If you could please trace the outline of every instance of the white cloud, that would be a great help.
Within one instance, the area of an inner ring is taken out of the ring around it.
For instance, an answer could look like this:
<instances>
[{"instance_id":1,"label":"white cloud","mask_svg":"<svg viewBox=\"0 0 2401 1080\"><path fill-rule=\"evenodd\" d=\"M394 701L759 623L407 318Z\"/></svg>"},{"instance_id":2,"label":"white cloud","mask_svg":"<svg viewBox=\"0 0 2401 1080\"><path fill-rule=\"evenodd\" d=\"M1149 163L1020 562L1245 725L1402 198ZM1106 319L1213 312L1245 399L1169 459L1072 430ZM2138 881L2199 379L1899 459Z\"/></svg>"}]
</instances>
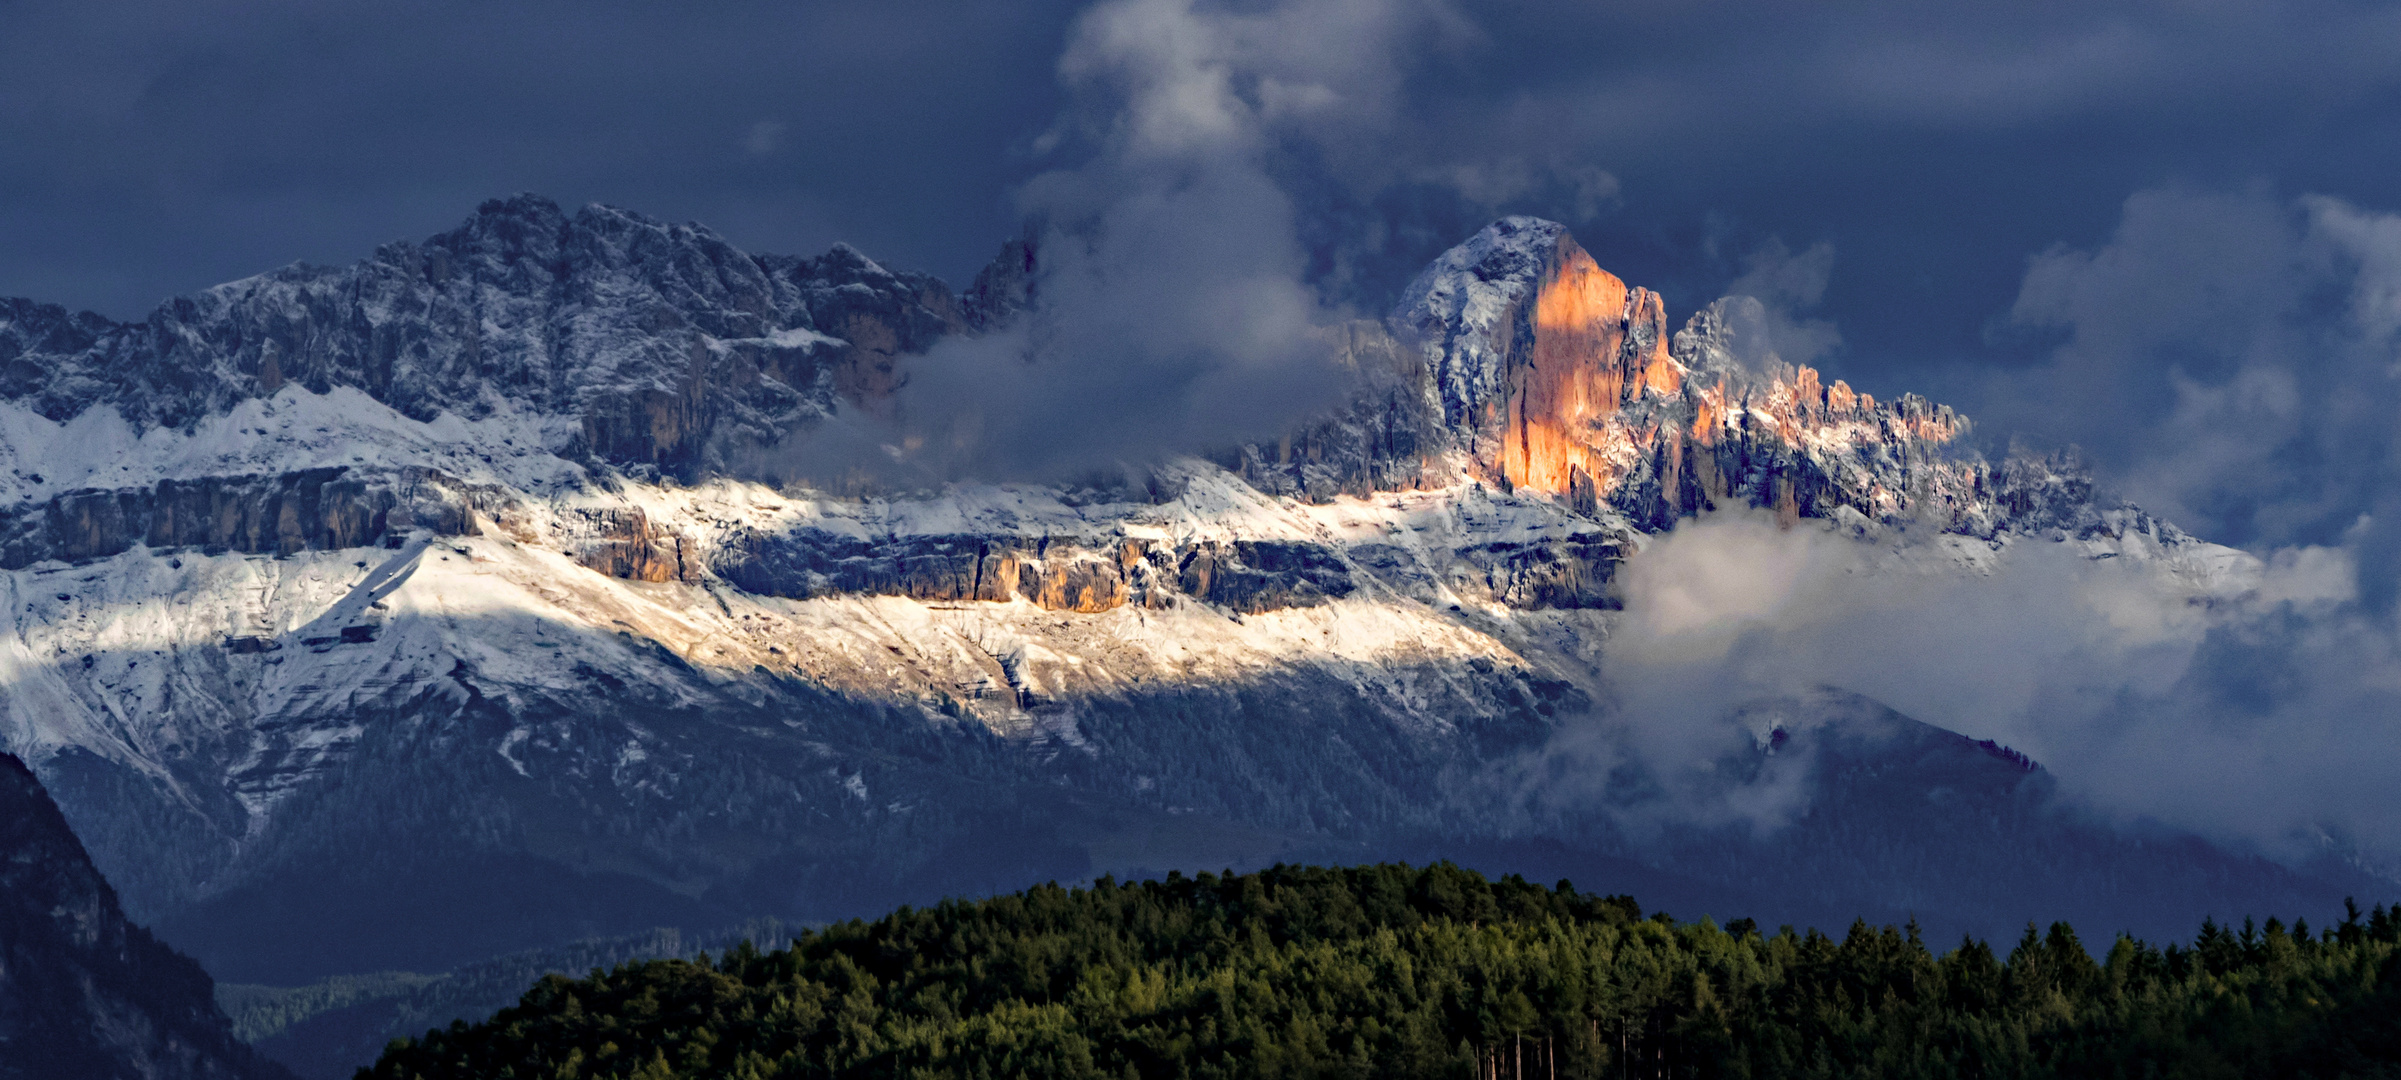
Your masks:
<instances>
[{"instance_id":1,"label":"white cloud","mask_svg":"<svg viewBox=\"0 0 2401 1080\"><path fill-rule=\"evenodd\" d=\"M901 470L932 478L1060 475L1276 435L1332 403L1342 388L1317 331L1351 314L1324 300L1310 281L1293 198L1268 164L1271 150L1346 138L1387 123L1397 103L1405 55L1444 9L1429 0L1297 0L1236 8L1181 0L1110 0L1082 16L1058 65L1073 105L1044 147L1069 161L1023 185L1017 201L1041 223L1035 308L1021 326L987 338L949 338L911 365L895 412L907 432L869 432L871 443L895 448ZM874 454L843 454L827 443L847 433L834 427L801 452L814 464L873 462Z\"/></svg>"},{"instance_id":2,"label":"white cloud","mask_svg":"<svg viewBox=\"0 0 2401 1080\"><path fill-rule=\"evenodd\" d=\"M1853 541L1812 525L1782 531L1764 515L1721 514L1685 524L1626 563L1624 620L1605 661L1618 698L1592 726L1622 732L1620 743L1679 791L1675 812L1690 820L1747 820L1771 830L1809 796L1787 773L1752 791L1708 782L1708 763L1752 736L1724 719L1742 703L1833 686L1865 694L1925 722L2021 749L2051 769L2069 800L2121 820L2153 819L2284 857L2311 856L2328 835L2357 844L2375 858L2401 859L2401 806L2388 797L2401 763L2401 643L2390 624L2358 606L2356 552L2342 547L2299 546L2205 567L2129 556L2095 560L2077 544L2021 539L1997 556L1979 542L1923 538L1894 547ZM1594 736L1579 732L1554 752L1579 753Z\"/></svg>"}]
</instances>

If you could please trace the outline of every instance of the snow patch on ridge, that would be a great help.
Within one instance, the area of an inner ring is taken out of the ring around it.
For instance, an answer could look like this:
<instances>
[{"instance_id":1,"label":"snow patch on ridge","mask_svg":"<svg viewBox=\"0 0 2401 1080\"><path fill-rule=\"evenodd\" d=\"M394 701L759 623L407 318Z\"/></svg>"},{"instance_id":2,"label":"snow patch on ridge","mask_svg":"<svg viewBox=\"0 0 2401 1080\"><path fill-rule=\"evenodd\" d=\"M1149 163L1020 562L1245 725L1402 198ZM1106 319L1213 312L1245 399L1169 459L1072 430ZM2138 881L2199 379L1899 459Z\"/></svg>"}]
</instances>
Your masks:
<instances>
[{"instance_id":1,"label":"snow patch on ridge","mask_svg":"<svg viewBox=\"0 0 2401 1080\"><path fill-rule=\"evenodd\" d=\"M573 418L502 410L473 421L445 411L429 421L415 421L353 387L336 387L322 395L292 385L269 397L246 399L185 429L157 427L138 433L110 405L98 405L64 422L53 422L15 401L0 401L0 500L35 501L75 489L149 487L162 480L231 475L269 475L330 466L378 472L413 466L433 468L471 482L500 484L530 491L546 491L582 480L583 469L559 457L581 433Z\"/></svg>"}]
</instances>

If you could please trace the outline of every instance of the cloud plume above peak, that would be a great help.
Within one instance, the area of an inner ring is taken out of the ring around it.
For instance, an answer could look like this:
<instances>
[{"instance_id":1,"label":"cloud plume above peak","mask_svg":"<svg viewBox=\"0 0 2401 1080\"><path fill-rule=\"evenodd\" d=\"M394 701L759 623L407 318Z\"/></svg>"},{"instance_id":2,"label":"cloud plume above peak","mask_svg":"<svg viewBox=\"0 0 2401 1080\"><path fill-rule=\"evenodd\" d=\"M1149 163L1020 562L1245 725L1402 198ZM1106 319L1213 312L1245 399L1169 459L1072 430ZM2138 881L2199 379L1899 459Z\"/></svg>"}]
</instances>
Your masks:
<instances>
[{"instance_id":1,"label":"cloud plume above peak","mask_svg":"<svg viewBox=\"0 0 2401 1080\"><path fill-rule=\"evenodd\" d=\"M1031 305L1016 324L990 337L948 340L911 364L888 430L871 423L865 433L891 461L804 444L795 456L929 480L1053 478L1273 437L1335 402L1344 386L1327 350L1325 329L1354 314L1316 287L1291 192L1269 164L1273 154L1389 123L1408 53L1447 12L1423 0L1338 0L1231 10L1180 0L1110 0L1080 18L1058 65L1071 107L1042 142L1064 165L1032 177L1017 193L1019 207L1039 226ZM834 426L833 439L859 438L857 428Z\"/></svg>"}]
</instances>

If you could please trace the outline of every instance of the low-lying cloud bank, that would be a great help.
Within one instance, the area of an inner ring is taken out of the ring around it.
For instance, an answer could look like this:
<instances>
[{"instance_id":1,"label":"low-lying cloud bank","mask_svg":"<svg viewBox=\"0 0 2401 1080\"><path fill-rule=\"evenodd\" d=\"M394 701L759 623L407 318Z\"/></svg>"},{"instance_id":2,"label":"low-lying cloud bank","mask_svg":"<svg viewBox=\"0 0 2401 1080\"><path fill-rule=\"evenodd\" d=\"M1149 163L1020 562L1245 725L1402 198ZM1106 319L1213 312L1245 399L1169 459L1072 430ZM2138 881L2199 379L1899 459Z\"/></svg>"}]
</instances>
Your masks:
<instances>
[{"instance_id":1,"label":"low-lying cloud bank","mask_svg":"<svg viewBox=\"0 0 2401 1080\"><path fill-rule=\"evenodd\" d=\"M1739 790L1708 782L1709 763L1757 735L1724 721L1741 704L1831 686L1863 693L1922 721L2023 750L2057 775L2065 798L2122 822L2150 819L2295 860L2352 846L2382 861L2401 851L2401 805L2390 798L2395 761L2401 760L2401 639L2361 605L2354 551L2322 545L2276 549L2261 558L2220 550L2211 558L2091 558L2079 544L2020 539L1998 553L1976 541L1927 537L1860 541L1811 525L1784 531L1765 515L1730 512L1683 524L1626 564L1625 617L1605 660L1617 697L1603 719L1610 746L1660 777L1665 787L1635 814L1702 823L1746 821L1765 832L1782 825L1809 797L1805 765L1771 771ZM1572 732L1564 745L1589 757L1600 740Z\"/></svg>"}]
</instances>

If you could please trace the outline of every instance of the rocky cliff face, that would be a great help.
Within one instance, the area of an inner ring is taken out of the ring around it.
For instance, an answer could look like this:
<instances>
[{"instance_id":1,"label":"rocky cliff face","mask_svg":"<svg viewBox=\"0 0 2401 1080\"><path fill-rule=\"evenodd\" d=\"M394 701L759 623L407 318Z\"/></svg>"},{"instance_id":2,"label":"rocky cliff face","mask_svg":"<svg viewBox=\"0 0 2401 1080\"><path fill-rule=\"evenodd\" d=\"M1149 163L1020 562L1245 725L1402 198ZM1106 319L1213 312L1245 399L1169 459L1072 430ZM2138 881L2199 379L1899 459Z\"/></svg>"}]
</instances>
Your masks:
<instances>
[{"instance_id":1,"label":"rocky cliff face","mask_svg":"<svg viewBox=\"0 0 2401 1080\"><path fill-rule=\"evenodd\" d=\"M214 1002L212 982L195 962L175 952L126 919L110 886L95 870L67 823L29 770L13 755L0 754L0 1076L14 1080L77 1078L263 1080L287 1075L255 1056L233 1036L230 1023Z\"/></svg>"},{"instance_id":2,"label":"rocky cliff face","mask_svg":"<svg viewBox=\"0 0 2401 1080\"><path fill-rule=\"evenodd\" d=\"M1787 520L1831 516L1843 506L1870 519L1922 518L1943 529L1985 530L1997 523L1982 464L1946 457L1941 449L1966 430L1965 419L1913 396L1886 404L1783 362L1763 348L1756 302L1736 297L1703 309L1672 335L1660 297L1608 274L1556 223L1513 217L1494 224L1431 265L1407 291L1386 325L1421 355L1393 366L1393 379L1407 384L1469 473L1487 482L1559 500L1590 517L1606 506L1648 531L1720 505L1770 506Z\"/></svg>"},{"instance_id":3,"label":"rocky cliff face","mask_svg":"<svg viewBox=\"0 0 2401 1080\"><path fill-rule=\"evenodd\" d=\"M2071 461L1983 462L1945 452L1965 421L1911 396L1884 403L1764 353L1753 307L1721 301L1673 331L1658 297L1613 278L1554 223L1502 220L1434 263L1385 321L1335 328L1327 344L1356 390L1344 406L1278 441L1151 465L1143 481L1085 487L969 483L912 495L826 493L744 475L745 456L831 416L885 408L916 352L1041 301L1038 246L1018 240L963 294L841 248L814 260L743 254L704 229L523 198L488 204L459 229L340 270L296 266L173 302L134 325L13 301L0 310L0 743L33 763L137 913L244 980L449 964L566 937L766 914L812 919L1051 877L1421 851L1428 838L1514 838L1639 854L1603 822L1566 832L1467 782L1606 704L1618 567L1683 516L1749 507L1882 544L1902 525L1930 538L1891 556L1925 572L1972 572L2028 543L2066 543L2182 597L2243 589L2248 556L2198 543L2132 508L2098 504Z\"/></svg>"},{"instance_id":4,"label":"rocky cliff face","mask_svg":"<svg viewBox=\"0 0 2401 1080\"><path fill-rule=\"evenodd\" d=\"M1246 445L1223 461L1260 489L1310 500L1474 481L1544 499L1588 519L1654 533L1698 512L1747 506L1771 510L1788 525L1808 517L1887 525L1905 521L1988 540L2006 532L2109 530L2092 499L2090 481L2070 460L2014 461L1996 465L1948 449L1970 427L1965 417L1911 394L1885 403L1804 366L1787 365L1768 348L1760 305L1740 296L1713 303L1672 332L1660 297L1608 274L1557 223L1512 217L1494 224L1428 266L1383 324L1361 324L1341 330L1335 352L1357 378L1353 400L1341 412L1274 445Z\"/></svg>"},{"instance_id":5,"label":"rocky cliff face","mask_svg":"<svg viewBox=\"0 0 2401 1080\"><path fill-rule=\"evenodd\" d=\"M413 468L355 478L342 466L302 470L277 476L203 476L187 480L165 479L150 487L114 490L82 489L0 510L0 568L17 569L47 561L82 562L119 554L138 545L152 549L287 555L301 551L369 547L419 529L443 536L477 535L479 511L506 519L515 501L496 489L464 485L436 470Z\"/></svg>"},{"instance_id":6,"label":"rocky cliff face","mask_svg":"<svg viewBox=\"0 0 2401 1080\"><path fill-rule=\"evenodd\" d=\"M1610 424L1625 406L1679 392L1685 373L1667 354L1666 316L1659 297L1608 274L1555 223L1513 218L1493 225L1434 263L1406 292L1392 322L1424 344L1446 422L1481 473L1505 484L1557 496L1616 484L1625 435Z\"/></svg>"}]
</instances>

